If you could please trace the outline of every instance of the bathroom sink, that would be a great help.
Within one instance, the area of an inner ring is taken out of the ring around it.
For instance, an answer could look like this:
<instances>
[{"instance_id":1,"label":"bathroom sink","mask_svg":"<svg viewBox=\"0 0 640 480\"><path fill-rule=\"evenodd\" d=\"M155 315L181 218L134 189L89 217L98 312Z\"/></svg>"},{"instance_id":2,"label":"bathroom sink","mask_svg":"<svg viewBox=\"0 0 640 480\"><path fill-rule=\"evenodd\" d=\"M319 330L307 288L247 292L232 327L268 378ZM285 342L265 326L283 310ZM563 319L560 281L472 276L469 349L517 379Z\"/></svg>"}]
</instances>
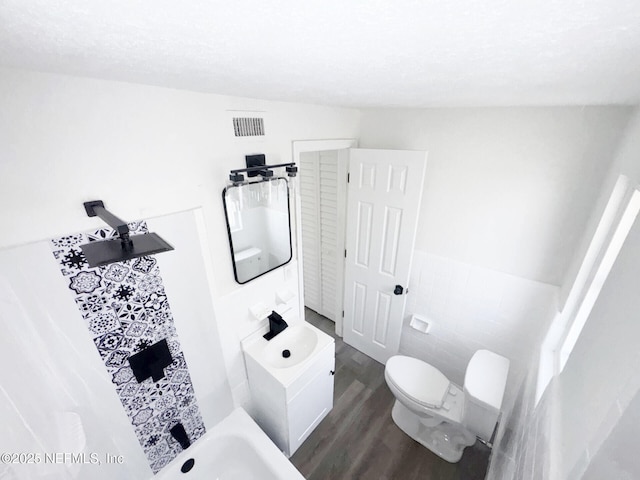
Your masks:
<instances>
[{"instance_id":1,"label":"bathroom sink","mask_svg":"<svg viewBox=\"0 0 640 480\"><path fill-rule=\"evenodd\" d=\"M269 341L264 348L264 360L271 366L275 368L288 368L304 361L313 353L318 342L318 335L315 331L303 324L298 324L288 328L282 332L276 337Z\"/></svg>"},{"instance_id":2,"label":"bathroom sink","mask_svg":"<svg viewBox=\"0 0 640 480\"><path fill-rule=\"evenodd\" d=\"M262 329L242 341L243 352L252 358L268 372L285 385L289 383L305 370L305 365L313 359L317 354L334 341L332 337L304 321L299 321L291 325L268 342L261 336L265 333Z\"/></svg>"}]
</instances>

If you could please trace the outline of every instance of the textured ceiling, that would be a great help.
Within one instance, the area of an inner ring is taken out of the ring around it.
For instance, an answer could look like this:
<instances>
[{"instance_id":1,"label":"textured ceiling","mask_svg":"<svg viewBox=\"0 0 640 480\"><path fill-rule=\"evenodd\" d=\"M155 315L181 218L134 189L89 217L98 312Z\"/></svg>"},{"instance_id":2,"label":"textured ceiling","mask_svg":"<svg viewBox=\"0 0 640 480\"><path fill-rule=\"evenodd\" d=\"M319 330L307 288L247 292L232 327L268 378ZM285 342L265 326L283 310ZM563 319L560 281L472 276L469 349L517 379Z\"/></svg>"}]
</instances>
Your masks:
<instances>
[{"instance_id":1,"label":"textured ceiling","mask_svg":"<svg viewBox=\"0 0 640 480\"><path fill-rule=\"evenodd\" d=\"M634 0L337 0L225 1L113 0L0 0L0 65L257 98L362 107L397 106L546 105L640 103L640 1Z\"/></svg>"}]
</instances>

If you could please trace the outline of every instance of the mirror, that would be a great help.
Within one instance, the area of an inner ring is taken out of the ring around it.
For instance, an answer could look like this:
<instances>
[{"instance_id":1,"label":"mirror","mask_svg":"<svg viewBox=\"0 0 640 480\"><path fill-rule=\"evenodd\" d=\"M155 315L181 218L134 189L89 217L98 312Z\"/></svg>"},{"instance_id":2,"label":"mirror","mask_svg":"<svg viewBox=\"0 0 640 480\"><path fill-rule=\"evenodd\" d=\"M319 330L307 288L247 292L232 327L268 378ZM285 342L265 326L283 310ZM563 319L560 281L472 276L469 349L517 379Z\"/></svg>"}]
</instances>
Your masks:
<instances>
[{"instance_id":1,"label":"mirror","mask_svg":"<svg viewBox=\"0 0 640 480\"><path fill-rule=\"evenodd\" d=\"M292 257L289 200L288 184L286 178L274 178L267 180L228 186L223 191L223 199L235 278L238 283L243 284L289 262Z\"/></svg>"}]
</instances>

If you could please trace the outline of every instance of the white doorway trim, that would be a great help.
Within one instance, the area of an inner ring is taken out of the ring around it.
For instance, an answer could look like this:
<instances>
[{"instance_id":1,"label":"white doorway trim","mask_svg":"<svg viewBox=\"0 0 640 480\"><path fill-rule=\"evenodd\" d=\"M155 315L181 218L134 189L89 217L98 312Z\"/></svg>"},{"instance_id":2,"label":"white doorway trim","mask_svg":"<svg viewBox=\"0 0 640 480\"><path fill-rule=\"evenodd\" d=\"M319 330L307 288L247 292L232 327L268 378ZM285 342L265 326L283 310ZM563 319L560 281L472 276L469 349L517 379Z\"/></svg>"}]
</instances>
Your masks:
<instances>
[{"instance_id":1,"label":"white doorway trim","mask_svg":"<svg viewBox=\"0 0 640 480\"><path fill-rule=\"evenodd\" d=\"M312 152L328 150L340 150L358 147L358 139L348 138L346 139L303 140L297 140L292 142L292 156L293 160L296 164L300 164L300 155L304 152ZM298 270L299 307L302 318L304 315L304 283L303 268L301 252L302 226L301 221L301 200L299 188L295 190L295 233L296 255ZM342 336L342 317L338 317L335 327L337 336Z\"/></svg>"}]
</instances>

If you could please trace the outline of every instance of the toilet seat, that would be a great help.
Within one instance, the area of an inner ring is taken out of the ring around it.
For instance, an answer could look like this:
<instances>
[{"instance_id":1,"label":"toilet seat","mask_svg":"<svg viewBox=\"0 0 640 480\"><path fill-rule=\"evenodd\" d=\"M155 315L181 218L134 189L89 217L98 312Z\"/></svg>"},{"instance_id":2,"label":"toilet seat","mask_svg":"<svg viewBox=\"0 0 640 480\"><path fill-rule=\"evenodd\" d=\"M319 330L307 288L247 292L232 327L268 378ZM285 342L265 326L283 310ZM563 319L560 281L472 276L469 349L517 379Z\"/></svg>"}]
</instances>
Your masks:
<instances>
[{"instance_id":1,"label":"toilet seat","mask_svg":"<svg viewBox=\"0 0 640 480\"><path fill-rule=\"evenodd\" d=\"M440 408L448 392L450 384L449 380L438 369L427 363L414 358L400 355L392 356L387 362L385 369L387 379L404 395L411 400L421 405L431 408Z\"/></svg>"}]
</instances>

